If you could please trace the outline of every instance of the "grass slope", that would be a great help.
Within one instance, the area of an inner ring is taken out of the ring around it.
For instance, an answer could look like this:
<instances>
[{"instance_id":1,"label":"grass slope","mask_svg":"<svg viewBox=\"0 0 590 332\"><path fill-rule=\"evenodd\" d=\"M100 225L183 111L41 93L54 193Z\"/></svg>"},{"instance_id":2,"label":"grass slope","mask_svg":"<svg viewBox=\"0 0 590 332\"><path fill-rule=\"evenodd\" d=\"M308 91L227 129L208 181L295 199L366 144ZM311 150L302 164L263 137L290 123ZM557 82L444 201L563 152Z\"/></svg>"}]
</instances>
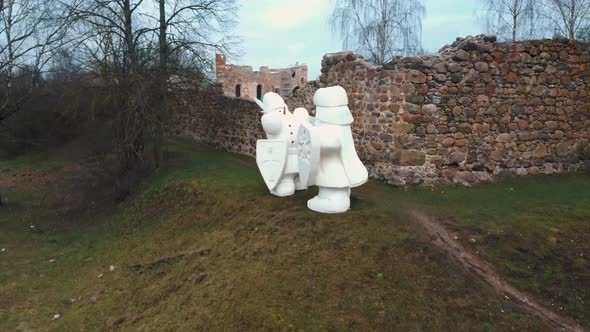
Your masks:
<instances>
[{"instance_id":1,"label":"grass slope","mask_svg":"<svg viewBox=\"0 0 590 332\"><path fill-rule=\"evenodd\" d=\"M487 185L469 189L443 187L430 190L398 190L374 182L353 191L352 212L334 216L316 214L306 209L305 201L314 195L314 190L283 199L269 196L251 159L176 140L169 148L170 166L147 181L140 195L120 206L113 217L83 215L85 220L67 220L58 213L61 204L38 199L63 191L64 186L52 184L32 191L17 185L8 186L9 206L0 210L0 258L0 330L90 330L119 328L126 330L292 329L297 330L387 329L402 330L540 330L539 322L496 294L430 246L429 241L406 213L409 208L427 209L453 217L458 235L498 266L501 272L519 286L561 307L587 325L589 313L583 302L588 300L588 196L571 194L590 190L590 180L585 177L535 179ZM0 162L0 179L22 174L25 161ZM72 167L26 170L32 177L52 174L57 178L67 177ZM62 316L57 320L50 320L56 312Z\"/></svg>"}]
</instances>

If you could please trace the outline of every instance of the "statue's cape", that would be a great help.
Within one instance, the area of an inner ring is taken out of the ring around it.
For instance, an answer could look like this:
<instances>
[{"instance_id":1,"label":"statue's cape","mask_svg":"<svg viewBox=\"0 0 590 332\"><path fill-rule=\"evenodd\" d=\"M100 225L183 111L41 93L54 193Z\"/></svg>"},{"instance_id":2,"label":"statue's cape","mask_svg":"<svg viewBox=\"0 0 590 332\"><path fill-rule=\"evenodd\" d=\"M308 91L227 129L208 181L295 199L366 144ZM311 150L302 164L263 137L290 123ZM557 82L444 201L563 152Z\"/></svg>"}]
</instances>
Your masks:
<instances>
[{"instance_id":1,"label":"statue's cape","mask_svg":"<svg viewBox=\"0 0 590 332\"><path fill-rule=\"evenodd\" d=\"M368 171L359 158L356 151L352 134L351 126L341 126L341 158L350 183L350 187L357 187L367 182L368 178Z\"/></svg>"}]
</instances>

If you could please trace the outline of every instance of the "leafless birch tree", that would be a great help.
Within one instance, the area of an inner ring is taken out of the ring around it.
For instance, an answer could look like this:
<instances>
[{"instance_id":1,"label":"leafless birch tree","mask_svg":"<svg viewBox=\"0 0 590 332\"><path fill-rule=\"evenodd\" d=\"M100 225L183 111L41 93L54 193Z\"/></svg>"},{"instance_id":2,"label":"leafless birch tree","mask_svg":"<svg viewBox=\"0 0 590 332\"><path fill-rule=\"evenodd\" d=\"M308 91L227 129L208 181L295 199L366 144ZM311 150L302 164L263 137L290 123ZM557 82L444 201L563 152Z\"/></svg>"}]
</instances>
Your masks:
<instances>
[{"instance_id":1,"label":"leafless birch tree","mask_svg":"<svg viewBox=\"0 0 590 332\"><path fill-rule=\"evenodd\" d=\"M555 31L555 35L565 37L571 39L576 39L577 35L584 29L590 26L590 0L544 0L544 15L550 24L550 28Z\"/></svg>"},{"instance_id":2,"label":"leafless birch tree","mask_svg":"<svg viewBox=\"0 0 590 332\"><path fill-rule=\"evenodd\" d=\"M341 33L344 48L351 48L365 56L376 64L383 64L389 61L396 55L412 55L421 52L422 19L425 14L425 8L421 0L337 0L336 5L330 20L330 24L335 32Z\"/></svg>"},{"instance_id":3,"label":"leafless birch tree","mask_svg":"<svg viewBox=\"0 0 590 332\"><path fill-rule=\"evenodd\" d=\"M539 0L482 0L486 3L487 17L487 27L489 32L494 34L503 40L527 40L541 35L538 29L541 25L539 21L538 8Z\"/></svg>"}]
</instances>

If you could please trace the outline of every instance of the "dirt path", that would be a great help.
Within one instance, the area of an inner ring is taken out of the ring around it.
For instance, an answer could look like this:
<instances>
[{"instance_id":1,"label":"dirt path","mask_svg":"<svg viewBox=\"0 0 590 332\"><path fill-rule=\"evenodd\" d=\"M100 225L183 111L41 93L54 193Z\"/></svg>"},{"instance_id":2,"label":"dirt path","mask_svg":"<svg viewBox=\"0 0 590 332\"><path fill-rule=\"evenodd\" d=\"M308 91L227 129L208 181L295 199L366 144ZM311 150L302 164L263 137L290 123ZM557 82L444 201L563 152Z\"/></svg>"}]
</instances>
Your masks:
<instances>
[{"instance_id":1,"label":"dirt path","mask_svg":"<svg viewBox=\"0 0 590 332\"><path fill-rule=\"evenodd\" d=\"M537 317L547 324L552 330L559 331L586 331L573 320L559 315L543 306L537 302L529 295L516 289L498 275L493 266L467 250L452 235L443 224L443 219L421 211L416 210L411 212L413 216L424 228L430 236L434 244L460 263L465 268L472 273L476 274L480 278L493 287L495 291L516 303L533 315Z\"/></svg>"}]
</instances>

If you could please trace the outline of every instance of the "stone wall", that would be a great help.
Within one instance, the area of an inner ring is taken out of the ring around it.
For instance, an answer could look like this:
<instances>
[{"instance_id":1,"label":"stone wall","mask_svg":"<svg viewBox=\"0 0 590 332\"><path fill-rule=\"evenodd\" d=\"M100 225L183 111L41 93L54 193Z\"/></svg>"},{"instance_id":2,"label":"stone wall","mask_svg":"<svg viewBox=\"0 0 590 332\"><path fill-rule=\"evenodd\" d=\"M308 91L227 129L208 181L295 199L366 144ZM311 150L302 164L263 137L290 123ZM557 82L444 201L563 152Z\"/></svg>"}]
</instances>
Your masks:
<instances>
[{"instance_id":1,"label":"stone wall","mask_svg":"<svg viewBox=\"0 0 590 332\"><path fill-rule=\"evenodd\" d=\"M255 156L256 139L265 137L260 123L261 109L252 101L245 99L224 96L221 90L221 86L214 86L208 89L195 92L189 96L177 95L176 98L170 98L176 102L169 127L169 135L175 136L188 137L196 141L220 147L228 151L251 156Z\"/></svg>"},{"instance_id":2,"label":"stone wall","mask_svg":"<svg viewBox=\"0 0 590 332\"><path fill-rule=\"evenodd\" d=\"M564 40L548 40L513 43L496 43L493 37L479 36L458 40L435 55L400 58L385 66L376 66L349 52L326 55L323 60L319 87L341 85L348 91L350 102L355 118L355 138L361 157L370 167L371 175L398 185L444 181L467 183L489 180L493 176L561 173L582 168L590 154L590 45Z\"/></svg>"},{"instance_id":3,"label":"stone wall","mask_svg":"<svg viewBox=\"0 0 590 332\"><path fill-rule=\"evenodd\" d=\"M302 106L312 110L312 94L320 87L340 85L347 90L354 117L354 138L361 158L369 168L371 176L398 185L452 182L466 184L490 180L495 176L550 174L575 171L587 166L590 153L590 45L564 40L548 40L511 43L495 43L494 37L478 36L458 40L435 55L399 58L384 66L376 66L350 52L327 54L322 61L322 74L319 82L310 82L287 102L292 110ZM262 135L259 126L260 115L253 104L245 101L223 100L218 97L214 111L225 117L237 116L237 120L216 129L216 136L210 139L234 151L252 154L257 135ZM200 121L192 120L193 125L185 125L183 134L200 138L205 132ZM244 129L248 139L240 139Z\"/></svg>"}]
</instances>

